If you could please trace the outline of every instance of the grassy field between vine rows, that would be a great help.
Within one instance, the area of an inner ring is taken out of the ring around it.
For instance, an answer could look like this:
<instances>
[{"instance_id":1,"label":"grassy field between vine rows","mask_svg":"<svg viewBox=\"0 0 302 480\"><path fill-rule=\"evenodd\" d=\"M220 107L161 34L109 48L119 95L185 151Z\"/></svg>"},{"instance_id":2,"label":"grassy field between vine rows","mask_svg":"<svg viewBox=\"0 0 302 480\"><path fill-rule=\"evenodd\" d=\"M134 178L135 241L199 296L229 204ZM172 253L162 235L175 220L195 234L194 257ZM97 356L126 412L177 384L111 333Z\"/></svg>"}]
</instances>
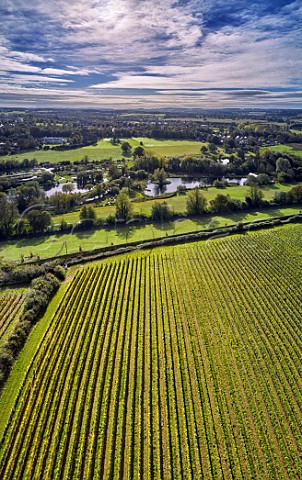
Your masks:
<instances>
[{"instance_id":1,"label":"grassy field between vine rows","mask_svg":"<svg viewBox=\"0 0 302 480\"><path fill-rule=\"evenodd\" d=\"M61 151L51 150L36 150L18 154L6 156L1 156L0 160L9 160L14 159L20 161L25 159L31 159L36 158L39 163L47 162L56 163L66 161L74 162L75 161L80 161L83 157L87 156L90 161L99 161L111 159L113 160L126 159L131 159L131 157L122 155L121 144L116 145L111 143L110 139L105 139L97 142L95 146L87 146L70 150ZM161 156L168 156L191 154L198 154L203 143L194 141L168 140L158 140L142 137L137 137L130 139L126 139L133 149L140 145L140 142L143 142L143 148L149 153Z\"/></svg>"},{"instance_id":2,"label":"grassy field between vine rows","mask_svg":"<svg viewBox=\"0 0 302 480\"><path fill-rule=\"evenodd\" d=\"M9 479L131 479L195 480L206 479L280 479L297 480L302 478L301 454L302 348L301 329L302 225L288 225L281 228L206 242L164 248L127 255L75 269L58 293L40 324L35 327L0 397L0 439L0 478Z\"/></svg>"},{"instance_id":3,"label":"grassy field between vine rows","mask_svg":"<svg viewBox=\"0 0 302 480\"><path fill-rule=\"evenodd\" d=\"M36 236L32 238L24 238L16 240L12 240L0 243L0 256L6 260L20 262L22 257L27 261L34 257L46 258L55 257L68 253L75 253L81 251L88 251L113 245L119 246L125 245L129 242L160 239L169 236L196 232L213 228L235 225L238 222L250 222L284 216L298 214L301 210L301 206L297 207L293 207L269 209L261 211L245 212L227 215L205 216L193 219L181 219L174 221L146 224L129 224L125 226L119 225L93 230L80 231L74 230L70 233Z\"/></svg>"}]
</instances>

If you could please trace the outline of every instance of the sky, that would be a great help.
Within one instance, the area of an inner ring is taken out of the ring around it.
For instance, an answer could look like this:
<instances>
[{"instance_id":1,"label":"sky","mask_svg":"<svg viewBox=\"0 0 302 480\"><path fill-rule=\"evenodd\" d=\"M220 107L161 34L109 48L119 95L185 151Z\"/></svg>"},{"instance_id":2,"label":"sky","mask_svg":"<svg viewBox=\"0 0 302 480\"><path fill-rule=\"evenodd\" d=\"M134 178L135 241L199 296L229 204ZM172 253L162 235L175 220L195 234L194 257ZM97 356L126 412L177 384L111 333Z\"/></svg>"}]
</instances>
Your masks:
<instances>
[{"instance_id":1,"label":"sky","mask_svg":"<svg viewBox=\"0 0 302 480\"><path fill-rule=\"evenodd\" d=\"M0 0L0 107L50 108L151 109L180 108L302 108L302 4L301 0L63 0Z\"/></svg>"}]
</instances>

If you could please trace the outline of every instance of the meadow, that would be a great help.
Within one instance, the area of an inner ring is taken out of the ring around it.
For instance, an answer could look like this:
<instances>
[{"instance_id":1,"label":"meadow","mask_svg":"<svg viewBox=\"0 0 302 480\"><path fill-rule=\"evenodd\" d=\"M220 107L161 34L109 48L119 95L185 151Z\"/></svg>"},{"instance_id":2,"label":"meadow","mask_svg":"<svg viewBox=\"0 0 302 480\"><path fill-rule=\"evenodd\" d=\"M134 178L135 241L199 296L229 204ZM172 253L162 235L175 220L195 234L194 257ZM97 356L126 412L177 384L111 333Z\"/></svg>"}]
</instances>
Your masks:
<instances>
[{"instance_id":1,"label":"meadow","mask_svg":"<svg viewBox=\"0 0 302 480\"><path fill-rule=\"evenodd\" d=\"M46 162L53 163L68 161L72 162L82 160L86 155L90 161L116 160L127 159L132 157L122 155L121 144L116 145L111 143L110 139L105 139L97 142L95 146L87 146L70 150L61 151L51 150L38 150L7 156L1 156L0 161L14 159L20 161L26 159L35 159L40 163ZM140 145L140 142L143 142L143 147L146 152L162 156L184 155L187 154L200 153L200 149L203 144L199 142L175 140L166 140L162 141L143 137L137 137L130 139L126 139L133 149Z\"/></svg>"},{"instance_id":2,"label":"meadow","mask_svg":"<svg viewBox=\"0 0 302 480\"><path fill-rule=\"evenodd\" d=\"M298 143L293 143L288 145L282 144L274 146L268 147L267 146L268 150L275 152L273 153L287 154L291 154L295 155L299 157L302 157L302 145Z\"/></svg>"},{"instance_id":3,"label":"meadow","mask_svg":"<svg viewBox=\"0 0 302 480\"><path fill-rule=\"evenodd\" d=\"M250 222L300 213L301 209L301 207L294 207L267 209L262 211L245 212L221 215L207 216L192 219L180 218L177 220L164 222L135 224L131 222L124 226L117 224L115 226L91 230L80 230L72 229L70 233L60 234L43 235L15 240L6 241L0 243L0 256L6 260L20 262L22 257L26 262L38 256L42 259L82 251L88 251L113 245L124 245L128 242L158 239L173 235L183 234L225 226L234 225L238 222Z\"/></svg>"},{"instance_id":4,"label":"meadow","mask_svg":"<svg viewBox=\"0 0 302 480\"><path fill-rule=\"evenodd\" d=\"M0 397L0 439L0 479L89 479L149 480L251 479L290 480L302 478L301 459L301 363L302 353L301 330L302 225L289 225L281 228L208 242L162 248L123 256L76 269L59 291L42 320L34 329Z\"/></svg>"},{"instance_id":5,"label":"meadow","mask_svg":"<svg viewBox=\"0 0 302 480\"><path fill-rule=\"evenodd\" d=\"M165 202L169 205L171 211L177 214L182 214L186 212L187 195L185 194L164 198L151 197L142 201L142 198L132 200L133 206L133 213L151 216L152 206L156 202L160 203ZM229 195L231 198L235 198L244 201L249 192L249 187L244 186L231 185L223 189L219 188L211 187L202 190L208 202L209 202L215 198L217 194ZM268 185L261 187L263 194L263 199L269 201L273 200L275 193L283 191L288 192L292 187L298 184L279 184L277 183L273 185ZM74 224L80 220L80 207L75 211L59 215L53 215L53 221L54 225L59 225L63 219L65 222ZM104 220L110 215L115 215L115 206L96 203L91 204L95 209L97 217Z\"/></svg>"}]
</instances>

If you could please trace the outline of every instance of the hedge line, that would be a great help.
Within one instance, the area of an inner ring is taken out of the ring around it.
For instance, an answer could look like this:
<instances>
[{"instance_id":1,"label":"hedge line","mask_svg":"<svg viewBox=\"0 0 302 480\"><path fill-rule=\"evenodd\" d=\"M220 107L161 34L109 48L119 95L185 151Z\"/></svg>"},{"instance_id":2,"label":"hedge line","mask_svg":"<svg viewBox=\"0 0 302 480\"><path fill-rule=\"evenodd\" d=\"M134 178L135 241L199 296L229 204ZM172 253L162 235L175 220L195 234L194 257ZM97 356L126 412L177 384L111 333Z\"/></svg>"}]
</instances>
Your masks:
<instances>
[{"instance_id":1,"label":"hedge line","mask_svg":"<svg viewBox=\"0 0 302 480\"><path fill-rule=\"evenodd\" d=\"M142 249L149 249L162 246L174 245L202 240L209 240L235 234L247 233L248 231L269 228L290 223L302 223L302 213L296 215L286 216L265 220L260 220L248 223L238 222L236 225L232 226L185 234L174 235L151 241L131 242L124 246L112 246L85 252L70 254L61 259L62 264L70 266L99 259L103 259L108 257Z\"/></svg>"},{"instance_id":2,"label":"hedge line","mask_svg":"<svg viewBox=\"0 0 302 480\"><path fill-rule=\"evenodd\" d=\"M30 287L27 293L22 313L11 334L5 343L1 348L0 353L0 389L2 388L6 380L19 353L23 347L33 326L41 317L45 311L51 299L60 286L60 282L65 276L65 271L61 266L57 265L54 267L48 267L53 270L46 272L42 275L38 276L32 280Z\"/></svg>"}]
</instances>

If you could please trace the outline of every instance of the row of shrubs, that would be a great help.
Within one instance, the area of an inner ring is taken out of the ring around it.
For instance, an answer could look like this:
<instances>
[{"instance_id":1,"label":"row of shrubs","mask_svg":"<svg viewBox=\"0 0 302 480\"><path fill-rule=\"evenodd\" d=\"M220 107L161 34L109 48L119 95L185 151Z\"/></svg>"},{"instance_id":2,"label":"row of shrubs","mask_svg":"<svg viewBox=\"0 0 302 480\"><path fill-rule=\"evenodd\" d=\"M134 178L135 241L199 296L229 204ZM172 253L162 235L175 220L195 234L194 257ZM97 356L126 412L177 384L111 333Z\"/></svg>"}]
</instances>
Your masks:
<instances>
[{"instance_id":1,"label":"row of shrubs","mask_svg":"<svg viewBox=\"0 0 302 480\"><path fill-rule=\"evenodd\" d=\"M0 275L0 286L7 286L19 283L29 284L32 280L38 277L51 273L60 280L63 280L65 277L65 272L59 264L58 266L58 262L41 263L41 264L24 265L16 267L13 262L7 262L1 264Z\"/></svg>"},{"instance_id":2,"label":"row of shrubs","mask_svg":"<svg viewBox=\"0 0 302 480\"><path fill-rule=\"evenodd\" d=\"M0 349L0 389L2 388L20 351L21 351L33 326L41 317L45 311L51 299L60 286L60 281L65 278L65 272L63 267L58 265L49 268L52 272L49 271L38 277L33 279L27 293L22 312L18 321L15 325L13 330L9 337Z\"/></svg>"}]
</instances>

